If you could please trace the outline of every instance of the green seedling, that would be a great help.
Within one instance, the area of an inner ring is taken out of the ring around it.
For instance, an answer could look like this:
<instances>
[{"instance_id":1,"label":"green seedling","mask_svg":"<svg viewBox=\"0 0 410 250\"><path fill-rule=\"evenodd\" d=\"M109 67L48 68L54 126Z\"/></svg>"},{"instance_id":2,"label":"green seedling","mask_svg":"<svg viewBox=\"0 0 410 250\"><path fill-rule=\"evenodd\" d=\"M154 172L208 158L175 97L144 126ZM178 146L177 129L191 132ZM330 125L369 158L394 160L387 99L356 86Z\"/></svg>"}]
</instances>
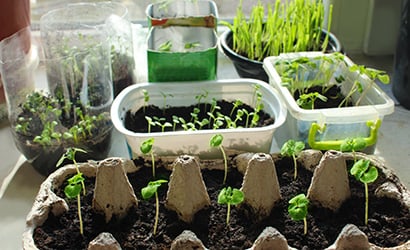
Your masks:
<instances>
[{"instance_id":1,"label":"green seedling","mask_svg":"<svg viewBox=\"0 0 410 250\"><path fill-rule=\"evenodd\" d=\"M227 164L227 159L225 151L222 145L223 141L223 136L220 134L215 134L210 140L210 145L211 147L215 147L219 148L223 156L224 162L224 175L223 184L225 184L226 183L228 167Z\"/></svg>"},{"instance_id":2,"label":"green seedling","mask_svg":"<svg viewBox=\"0 0 410 250\"><path fill-rule=\"evenodd\" d=\"M340 151L343 152L352 152L354 157L354 162L356 162L356 152L362 150L367 147L367 144L364 138L360 137L356 137L358 138L346 138L342 143L340 146Z\"/></svg>"},{"instance_id":3,"label":"green seedling","mask_svg":"<svg viewBox=\"0 0 410 250\"><path fill-rule=\"evenodd\" d=\"M220 192L218 196L218 204L228 205L227 206L226 226L227 225L229 225L231 206L232 205L238 205L244 201L244 194L241 190L234 188L228 187L224 187Z\"/></svg>"},{"instance_id":4,"label":"green seedling","mask_svg":"<svg viewBox=\"0 0 410 250\"><path fill-rule=\"evenodd\" d=\"M298 105L299 106L304 109L312 109L313 111L314 107L315 109L314 104L317 99L323 100L321 101L325 102L327 101L327 97L320 94L321 93L316 92L313 92L309 93L300 95L296 102Z\"/></svg>"},{"instance_id":5,"label":"green seedling","mask_svg":"<svg viewBox=\"0 0 410 250\"><path fill-rule=\"evenodd\" d=\"M204 89L204 93L199 94L195 96L196 101L197 99L197 105L199 109L200 104L202 100L202 99L206 99L208 96L209 92L205 90ZM206 110L206 102L205 105L204 109Z\"/></svg>"},{"instance_id":6,"label":"green seedling","mask_svg":"<svg viewBox=\"0 0 410 250\"><path fill-rule=\"evenodd\" d=\"M167 106L167 97L173 97L173 96L172 94L168 94L161 92L160 92L163 98L163 115L165 115L165 113Z\"/></svg>"},{"instance_id":7,"label":"green seedling","mask_svg":"<svg viewBox=\"0 0 410 250\"><path fill-rule=\"evenodd\" d=\"M156 203L156 207L155 220L154 224L153 235L156 235L157 227L159 218L159 205L158 192L158 188L163 184L169 182L166 180L155 180L157 181L153 181L149 182L147 186L141 189L141 194L143 199L146 200L150 199L151 197L155 195Z\"/></svg>"},{"instance_id":8,"label":"green seedling","mask_svg":"<svg viewBox=\"0 0 410 250\"><path fill-rule=\"evenodd\" d=\"M151 117L145 116L145 118L147 121L148 127L147 125L148 129L147 127L147 133L151 133L151 130L153 126L156 126L156 124Z\"/></svg>"},{"instance_id":9,"label":"green seedling","mask_svg":"<svg viewBox=\"0 0 410 250\"><path fill-rule=\"evenodd\" d=\"M148 101L149 103L150 97L148 91L145 89L142 90L142 91L144 98L143 112L145 113L146 108L148 105Z\"/></svg>"},{"instance_id":10,"label":"green seedling","mask_svg":"<svg viewBox=\"0 0 410 250\"><path fill-rule=\"evenodd\" d=\"M292 157L294 165L294 178L296 181L297 175L297 157L301 151L305 148L305 146L304 142L300 141L296 141L291 139L284 143L284 144L281 149L281 155L284 156L288 157Z\"/></svg>"},{"instance_id":11,"label":"green seedling","mask_svg":"<svg viewBox=\"0 0 410 250\"><path fill-rule=\"evenodd\" d=\"M196 123L198 120L198 114L200 113L200 109L196 107L192 109L194 110L190 113L191 117L191 122Z\"/></svg>"},{"instance_id":12,"label":"green seedling","mask_svg":"<svg viewBox=\"0 0 410 250\"><path fill-rule=\"evenodd\" d=\"M192 50L201 46L200 42L187 42L189 43L185 43L184 48L187 50Z\"/></svg>"},{"instance_id":13,"label":"green seedling","mask_svg":"<svg viewBox=\"0 0 410 250\"><path fill-rule=\"evenodd\" d=\"M58 167L63 163L65 159L70 160L74 163L77 173L73 176L67 180L68 184L64 189L65 196L69 199L77 198L77 210L79 219L80 229L80 234L83 235L83 223L81 211L81 201L80 196L82 189L84 197L86 193L83 174L79 171L78 164L75 158L76 152L88 153L85 150L77 148L68 148L66 152L62 156L59 160L56 165Z\"/></svg>"},{"instance_id":14,"label":"green seedling","mask_svg":"<svg viewBox=\"0 0 410 250\"><path fill-rule=\"evenodd\" d=\"M208 119L206 118L204 118L200 121L196 121L196 124L198 124L198 130L200 130L204 127L210 123Z\"/></svg>"},{"instance_id":15,"label":"green seedling","mask_svg":"<svg viewBox=\"0 0 410 250\"><path fill-rule=\"evenodd\" d=\"M160 118L159 118L155 116L154 117L155 122L154 123L160 127L161 127L161 132L165 132L165 128L168 127L172 127L173 125L165 120L167 119L162 117Z\"/></svg>"},{"instance_id":16,"label":"green seedling","mask_svg":"<svg viewBox=\"0 0 410 250\"><path fill-rule=\"evenodd\" d=\"M152 166L152 173L154 178L155 176L155 161L154 154L152 149L154 142L154 138L149 138L147 139L141 143L140 147L140 151L144 154L150 154L151 158Z\"/></svg>"},{"instance_id":17,"label":"green seedling","mask_svg":"<svg viewBox=\"0 0 410 250\"><path fill-rule=\"evenodd\" d=\"M378 171L376 167L370 165L370 160L366 160L362 159L360 160L355 162L351 169L350 170L350 174L352 174L356 179L356 180L360 181L364 184L365 190L365 225L369 224L368 223L368 205L369 201L368 190L368 184L374 182L378 177Z\"/></svg>"},{"instance_id":18,"label":"green seedling","mask_svg":"<svg viewBox=\"0 0 410 250\"><path fill-rule=\"evenodd\" d=\"M170 52L172 48L172 44L170 40L167 41L163 43L159 46L158 50L162 52Z\"/></svg>"},{"instance_id":19,"label":"green seedling","mask_svg":"<svg viewBox=\"0 0 410 250\"><path fill-rule=\"evenodd\" d=\"M303 220L304 224L304 235L308 234L307 233L307 217L309 201L305 194L299 194L289 200L288 211L289 215L292 219L293 220L298 221Z\"/></svg>"},{"instance_id":20,"label":"green seedling","mask_svg":"<svg viewBox=\"0 0 410 250\"><path fill-rule=\"evenodd\" d=\"M233 104L232 111L231 109L230 116L232 116L234 112L234 111L240 107L243 103L241 100L237 99Z\"/></svg>"},{"instance_id":21,"label":"green seedling","mask_svg":"<svg viewBox=\"0 0 410 250\"><path fill-rule=\"evenodd\" d=\"M389 84L390 80L389 76L385 71L379 70L372 68L367 67L363 65L359 65L353 64L353 65L349 67L349 70L353 72L357 72L360 74L365 75L370 78L371 82L370 85L369 83L365 89L362 85L359 89L360 96L356 102L355 105L356 106L360 105L361 101L365 97L366 93L370 90L375 83L375 80L378 79L381 83L385 84Z\"/></svg>"},{"instance_id":22,"label":"green seedling","mask_svg":"<svg viewBox=\"0 0 410 250\"><path fill-rule=\"evenodd\" d=\"M32 141L40 144L45 147L49 145L52 145L52 140L55 139L58 141L56 142L60 142L62 135L61 133L55 131L55 126L59 123L56 121L53 121L49 122L45 122L44 127L42 131L41 135L35 136L34 140Z\"/></svg>"},{"instance_id":23,"label":"green seedling","mask_svg":"<svg viewBox=\"0 0 410 250\"><path fill-rule=\"evenodd\" d=\"M180 124L180 121L178 116L174 115L172 117L173 124L172 122L173 131L176 131L177 125Z\"/></svg>"}]
</instances>

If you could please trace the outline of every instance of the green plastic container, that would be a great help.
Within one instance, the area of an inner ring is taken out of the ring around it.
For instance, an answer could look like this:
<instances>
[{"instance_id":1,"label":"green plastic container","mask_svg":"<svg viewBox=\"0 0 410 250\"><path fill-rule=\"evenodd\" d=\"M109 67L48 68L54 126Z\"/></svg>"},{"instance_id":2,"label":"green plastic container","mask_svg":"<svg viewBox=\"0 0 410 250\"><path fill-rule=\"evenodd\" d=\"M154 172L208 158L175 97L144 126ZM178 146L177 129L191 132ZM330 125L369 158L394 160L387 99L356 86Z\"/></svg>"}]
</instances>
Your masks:
<instances>
[{"instance_id":1,"label":"green plastic container","mask_svg":"<svg viewBox=\"0 0 410 250\"><path fill-rule=\"evenodd\" d=\"M149 32L147 53L148 67L148 82L189 81L215 80L217 72L217 36L214 28L200 27L171 26L166 28L156 27L152 27ZM171 45L166 49L162 49L164 44Z\"/></svg>"}]
</instances>

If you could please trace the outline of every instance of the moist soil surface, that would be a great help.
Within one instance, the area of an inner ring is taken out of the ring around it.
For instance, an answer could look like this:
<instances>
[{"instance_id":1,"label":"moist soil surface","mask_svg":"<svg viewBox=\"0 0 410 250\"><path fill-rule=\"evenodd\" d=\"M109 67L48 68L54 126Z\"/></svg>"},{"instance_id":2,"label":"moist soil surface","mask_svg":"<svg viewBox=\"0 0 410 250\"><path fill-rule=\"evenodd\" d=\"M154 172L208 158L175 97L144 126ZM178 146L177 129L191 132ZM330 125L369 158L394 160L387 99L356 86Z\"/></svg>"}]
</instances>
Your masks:
<instances>
[{"instance_id":1,"label":"moist soil surface","mask_svg":"<svg viewBox=\"0 0 410 250\"><path fill-rule=\"evenodd\" d=\"M164 109L158 107L154 105L149 105L144 108L143 107L133 113L129 110L127 111L125 119L125 127L130 130L136 132L144 133L148 132L146 116L152 118L155 122L154 117L162 118L161 123L169 122L170 124L174 124L174 117L179 117L184 119L188 123L190 122L196 125L196 129L211 129L213 128L214 119L211 119L208 114L211 109L211 103L201 103L196 105L192 105L188 107L180 106L168 106ZM254 112L254 108L246 104L243 104L236 108L232 114L231 113L234 106L233 102L222 100L217 101L217 106L221 108L212 113L216 116L216 112L218 112L225 116L229 116L232 121L236 120L237 111L245 109L249 113ZM274 123L274 118L262 110L258 112L259 119L253 127L263 127ZM237 127L251 127L252 114L249 118L247 123L246 115L244 115L235 122ZM199 113L197 113L197 121L201 121L205 118L209 120L210 124L206 125L201 128L199 124L194 122L191 114L194 113L194 108L199 108ZM151 126L151 132L161 132L161 126ZM176 126L175 130L187 130L182 127L182 123L180 121ZM172 131L174 130L173 126L169 127L165 127L165 131ZM223 124L218 127L222 128L227 128L226 119Z\"/></svg>"},{"instance_id":2,"label":"moist soil surface","mask_svg":"<svg viewBox=\"0 0 410 250\"><path fill-rule=\"evenodd\" d=\"M341 102L343 107L349 107L354 105L349 101L347 103L343 103L342 102L344 101L345 97L341 92L341 90L339 86L333 86L328 90L324 93L322 91L322 87L318 86L313 87L309 88L305 94L317 92L326 97L327 99L328 100L324 101L319 98L316 98L313 104L314 109L336 108L341 104ZM294 95L294 100L298 100L300 96L300 93L296 91Z\"/></svg>"},{"instance_id":3,"label":"moist soil surface","mask_svg":"<svg viewBox=\"0 0 410 250\"><path fill-rule=\"evenodd\" d=\"M306 194L313 173L299 166L297 179L293 180L293 164L290 158L277 158L275 162L282 198L276 205L269 217L260 222L253 221L250 211L245 207L232 207L229 227L226 223L226 206L217 204L217 196L222 187L223 171L217 170L201 170L211 201L211 206L197 213L191 225L179 221L175 212L167 210L164 206L167 188L165 183L159 190L160 206L159 222L156 236L152 234L155 214L155 198L147 201L141 199L140 189L153 179L150 164L140 159L135 160L137 165L145 164L141 171L127 175L139 200L138 208L130 211L128 216L121 221L114 220L106 225L103 216L92 212L91 207L94 179L86 178L87 195L82 198L82 211L84 223L84 236L80 235L76 204L76 199L68 201L70 210L59 218L50 215L43 225L35 229L34 238L37 246L41 249L86 249L89 242L102 232L110 232L117 240L123 249L170 249L171 241L185 230L192 230L208 249L248 249L266 226L272 226L281 232L287 239L289 245L301 249L324 249L333 243L344 226L349 223L354 224L368 236L370 242L379 246L388 247L398 246L410 239L410 219L409 210L395 200L386 198L378 198L373 195L375 189L386 177L380 172L379 177L373 184L369 184L369 218L368 225L364 225L364 189L363 185L351 177L349 181L352 195L336 213L324 208L310 204L307 217L308 229L307 235L303 235L303 221L291 221L287 213L288 200L301 192ZM228 172L227 185L233 187L240 188L243 177L234 167ZM157 179L168 179L170 172L160 167L157 171ZM55 190L58 195L64 197L62 190ZM160 160L156 165L161 166Z\"/></svg>"}]
</instances>

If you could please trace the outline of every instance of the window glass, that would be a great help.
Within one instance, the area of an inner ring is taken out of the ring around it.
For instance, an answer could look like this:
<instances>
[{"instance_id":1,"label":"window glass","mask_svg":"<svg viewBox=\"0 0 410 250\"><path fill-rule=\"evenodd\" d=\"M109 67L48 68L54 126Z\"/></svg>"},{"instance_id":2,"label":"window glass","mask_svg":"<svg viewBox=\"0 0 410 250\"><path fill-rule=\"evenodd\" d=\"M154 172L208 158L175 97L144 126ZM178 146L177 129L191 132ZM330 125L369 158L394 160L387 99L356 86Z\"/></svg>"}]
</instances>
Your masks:
<instances>
[{"instance_id":1,"label":"window glass","mask_svg":"<svg viewBox=\"0 0 410 250\"><path fill-rule=\"evenodd\" d=\"M38 27L39 21L42 15L46 13L47 11L65 6L67 3L90 2L100 2L96 0L39 0L31 0L31 18L33 27ZM131 21L137 23L146 24L145 10L148 5L155 1L151 0L112 0L115 2L119 2L126 6L129 12L129 17ZM236 12L237 7L239 3L239 0L214 0L215 4L216 3L219 14L219 19L232 19ZM252 6L258 2L258 0L243 0L243 7L246 13L248 13ZM261 0L262 2L266 3L270 3L274 4L275 0Z\"/></svg>"}]
</instances>

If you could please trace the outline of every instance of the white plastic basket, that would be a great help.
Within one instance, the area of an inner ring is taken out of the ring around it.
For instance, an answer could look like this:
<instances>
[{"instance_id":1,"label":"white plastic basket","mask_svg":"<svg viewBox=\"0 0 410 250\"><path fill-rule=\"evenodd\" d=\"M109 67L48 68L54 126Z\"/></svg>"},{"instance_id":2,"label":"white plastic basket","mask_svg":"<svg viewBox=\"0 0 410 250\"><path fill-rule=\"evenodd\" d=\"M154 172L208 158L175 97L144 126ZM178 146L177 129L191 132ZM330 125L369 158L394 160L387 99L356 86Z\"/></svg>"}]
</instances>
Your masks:
<instances>
[{"instance_id":1,"label":"white plastic basket","mask_svg":"<svg viewBox=\"0 0 410 250\"><path fill-rule=\"evenodd\" d=\"M125 135L128 144L132 152L132 156L141 155L140 149L140 144L145 140L149 138L154 138L153 152L157 155L172 155L189 154L207 157L213 157L221 153L211 149L209 145L210 138L217 133L224 135L223 146L228 148L253 152L262 152L269 153L273 139L274 131L284 123L286 118L286 110L276 90L264 82L252 79L237 79L235 80L224 80L195 82L159 83L144 83L131 86L123 90L115 99L112 105L111 112L111 118L116 129L121 133ZM209 98L223 99L229 101L241 100L245 103L252 105L254 90L254 85L259 85L262 96L263 110L275 119L274 123L263 127L208 130L143 133L136 133L125 128L124 124L125 116L128 110L135 111L144 106L144 99L143 90L148 91L150 97L149 104L157 105L161 108L164 104L163 94L171 94L172 98L167 98L167 105L172 106L189 106L198 102L195 96L202 93L206 89Z\"/></svg>"}]
</instances>

